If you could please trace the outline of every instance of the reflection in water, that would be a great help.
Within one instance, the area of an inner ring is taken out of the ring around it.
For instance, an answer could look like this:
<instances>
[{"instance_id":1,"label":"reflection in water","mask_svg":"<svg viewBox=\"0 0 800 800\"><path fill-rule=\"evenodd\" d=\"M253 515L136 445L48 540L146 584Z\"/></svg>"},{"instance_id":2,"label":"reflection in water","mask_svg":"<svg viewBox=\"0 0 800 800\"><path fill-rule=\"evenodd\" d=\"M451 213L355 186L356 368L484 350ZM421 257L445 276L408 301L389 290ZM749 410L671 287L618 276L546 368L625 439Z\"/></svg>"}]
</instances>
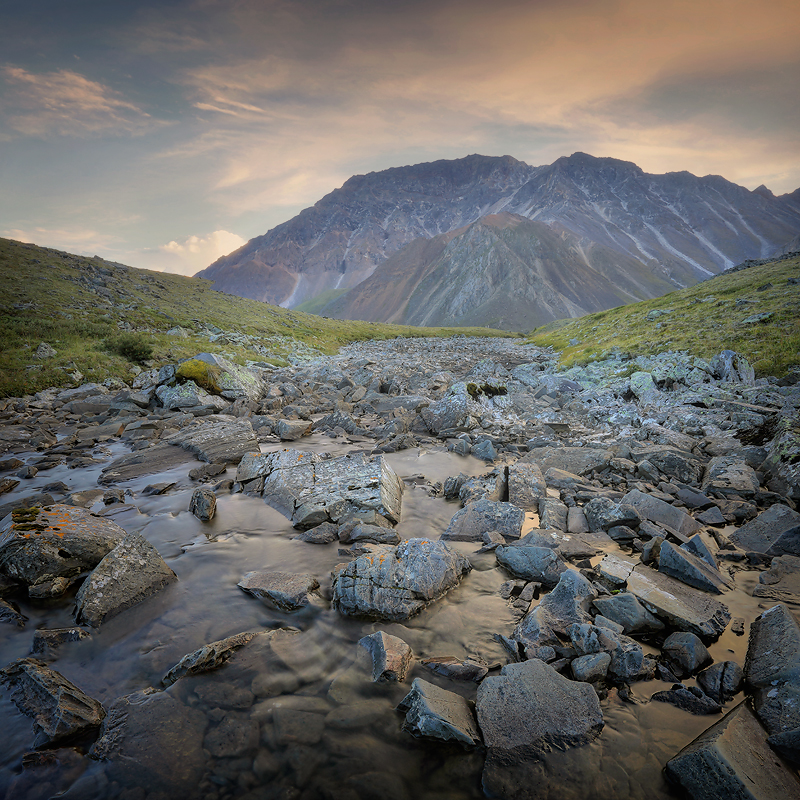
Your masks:
<instances>
[{"instance_id":1,"label":"reflection in water","mask_svg":"<svg viewBox=\"0 0 800 800\"><path fill-rule=\"evenodd\" d=\"M152 686L188 651L242 631L295 628L255 641L218 672L180 680L167 692L206 732L184 742L173 757L187 766L197 756L205 774L193 796L219 800L224 797L465 799L481 797L480 777L484 754L413 738L401 729L403 719L394 709L409 687L372 684L359 638L380 629L398 636L410 644L418 661L407 681L418 676L475 700L476 685L451 682L420 667L419 659L434 656L478 656L490 662L506 662L507 656L494 634L509 634L517 618L497 591L508 576L497 568L493 553L475 555L475 544L454 543L472 561L474 569L455 590L403 625L342 618L328 606L332 569L343 560L336 544L319 546L297 541L288 520L257 498L241 495L220 496L215 520L203 524L187 511L192 488L184 467L124 484L134 493L130 508L115 510L114 519L128 531L138 531L157 547L180 579L155 597L105 623L90 639L61 646L55 668L108 708L116 698ZM667 704L645 702L665 684L655 680L632 686L637 703L624 702L613 689L603 703L605 731L592 745L552 754L533 770L530 798L663 798L673 796L660 773L665 762L715 719L692 716ZM63 755L60 766L36 767L18 778L20 760L32 741L30 719L21 716L4 692L0 697L1 788L11 797L47 797L62 791L81 774L81 792L70 796L144 798L131 787L142 781L104 763ZM481 474L487 467L477 459L415 449L386 456L396 473L407 479L400 536L438 538L459 506L430 495L428 485L459 473ZM235 586L245 572L260 569L313 573L321 584L320 594L303 613L289 614L270 609ZM16 597L29 622L23 631L6 625L0 631L3 664L28 654L33 629L70 626L73 595L49 602ZM59 466L29 484L31 489L62 479L74 490L94 488L100 467L76 473ZM746 640L728 631L709 649L716 660L734 659L743 664ZM297 442L297 448L340 455L360 446L316 435ZM740 590L725 597L733 615L750 621L760 610L756 601ZM176 740L160 740L156 724L137 743L141 747L177 748ZM148 483L175 481L178 486L168 495L145 497L141 492ZM737 585L750 591L758 573L738 574Z\"/></svg>"}]
</instances>

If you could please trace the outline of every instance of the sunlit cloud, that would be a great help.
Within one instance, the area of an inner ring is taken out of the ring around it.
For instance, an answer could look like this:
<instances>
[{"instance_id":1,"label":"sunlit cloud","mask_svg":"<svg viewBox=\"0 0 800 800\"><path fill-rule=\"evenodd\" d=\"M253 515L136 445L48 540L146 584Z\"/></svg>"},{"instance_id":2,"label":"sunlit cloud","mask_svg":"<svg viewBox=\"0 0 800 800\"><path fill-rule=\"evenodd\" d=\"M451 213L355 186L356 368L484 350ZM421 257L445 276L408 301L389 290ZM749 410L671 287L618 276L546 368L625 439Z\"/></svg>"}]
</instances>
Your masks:
<instances>
[{"instance_id":1,"label":"sunlit cloud","mask_svg":"<svg viewBox=\"0 0 800 800\"><path fill-rule=\"evenodd\" d=\"M245 244L246 240L237 234L224 230L217 230L205 236L193 235L179 242L174 240L159 247L157 253L152 253L147 257L148 265L155 269L160 269L187 275L192 275L204 268L221 256L230 253Z\"/></svg>"}]
</instances>

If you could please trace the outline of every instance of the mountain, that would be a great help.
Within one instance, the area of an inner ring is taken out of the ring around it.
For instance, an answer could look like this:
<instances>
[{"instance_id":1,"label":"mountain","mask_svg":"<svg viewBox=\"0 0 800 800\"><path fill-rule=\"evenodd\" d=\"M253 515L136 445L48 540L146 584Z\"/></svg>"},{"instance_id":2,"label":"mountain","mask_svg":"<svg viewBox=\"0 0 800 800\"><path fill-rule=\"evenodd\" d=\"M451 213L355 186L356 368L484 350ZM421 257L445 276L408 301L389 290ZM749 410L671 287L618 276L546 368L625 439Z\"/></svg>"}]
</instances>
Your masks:
<instances>
[{"instance_id":1,"label":"mountain","mask_svg":"<svg viewBox=\"0 0 800 800\"><path fill-rule=\"evenodd\" d=\"M429 239L416 239L377 268L372 275L352 290L321 307L317 313L332 317L422 325L488 325L511 330L529 329L556 319L575 316L663 294L675 287L667 279L657 277L641 262L565 231L506 212L485 216L462 229Z\"/></svg>"},{"instance_id":2,"label":"mountain","mask_svg":"<svg viewBox=\"0 0 800 800\"><path fill-rule=\"evenodd\" d=\"M697 177L687 172L650 175L631 162L577 153L546 166L532 167L509 156L491 157L477 155L397 168L353 177L311 207L197 274L214 281L216 289L293 308L325 291L351 289L370 277L378 266L416 240L450 234L489 215L505 212L546 224L643 264L659 280L666 280L673 286L687 286L749 258L765 258L800 232L800 209L795 194L776 197L769 191L750 191L718 176ZM415 263L411 270L424 270L423 263Z\"/></svg>"}]
</instances>

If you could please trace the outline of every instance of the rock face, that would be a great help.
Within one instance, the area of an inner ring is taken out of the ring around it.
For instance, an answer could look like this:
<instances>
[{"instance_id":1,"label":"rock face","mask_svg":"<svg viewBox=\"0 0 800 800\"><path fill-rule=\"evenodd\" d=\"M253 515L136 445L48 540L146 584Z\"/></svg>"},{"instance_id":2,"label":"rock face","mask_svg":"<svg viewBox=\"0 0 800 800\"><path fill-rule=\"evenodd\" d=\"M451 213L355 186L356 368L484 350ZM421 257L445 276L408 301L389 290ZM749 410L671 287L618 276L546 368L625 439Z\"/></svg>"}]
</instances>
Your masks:
<instances>
[{"instance_id":1,"label":"rock face","mask_svg":"<svg viewBox=\"0 0 800 800\"><path fill-rule=\"evenodd\" d=\"M464 556L450 548L443 542L420 539L410 539L395 547L376 545L372 552L357 558L338 571L334 577L332 589L332 605L342 614L348 616L364 616L380 619L400 621L412 616L460 582L461 577L472 568Z\"/></svg>"},{"instance_id":2,"label":"rock face","mask_svg":"<svg viewBox=\"0 0 800 800\"><path fill-rule=\"evenodd\" d=\"M774 556L787 555L800 556L800 514L783 504L774 504L751 521L742 526L731 534L731 540L744 550L759 552Z\"/></svg>"},{"instance_id":3,"label":"rock face","mask_svg":"<svg viewBox=\"0 0 800 800\"><path fill-rule=\"evenodd\" d=\"M97 627L106 620L139 603L155 594L168 584L177 580L177 576L166 564L156 549L140 534L130 533L105 557L85 580L76 596L76 621Z\"/></svg>"},{"instance_id":4,"label":"rock face","mask_svg":"<svg viewBox=\"0 0 800 800\"><path fill-rule=\"evenodd\" d=\"M414 678L411 690L398 706L398 710L407 713L403 728L416 736L456 742L468 747L481 745L481 739L472 710L467 700L460 695L443 689L419 678Z\"/></svg>"},{"instance_id":5,"label":"rock face","mask_svg":"<svg viewBox=\"0 0 800 800\"><path fill-rule=\"evenodd\" d=\"M0 681L11 689L13 699L21 713L34 718L34 747L59 743L99 727L105 716L105 711L100 703L87 695L64 677L41 662L30 658L24 658L11 663L0 671Z\"/></svg>"},{"instance_id":6,"label":"rock face","mask_svg":"<svg viewBox=\"0 0 800 800\"><path fill-rule=\"evenodd\" d=\"M268 605L273 605L284 611L296 611L308 605L309 601L308 594L319 588L320 584L314 577L308 574L296 574L267 571L251 571L244 576L237 585L244 591L260 599Z\"/></svg>"}]
</instances>

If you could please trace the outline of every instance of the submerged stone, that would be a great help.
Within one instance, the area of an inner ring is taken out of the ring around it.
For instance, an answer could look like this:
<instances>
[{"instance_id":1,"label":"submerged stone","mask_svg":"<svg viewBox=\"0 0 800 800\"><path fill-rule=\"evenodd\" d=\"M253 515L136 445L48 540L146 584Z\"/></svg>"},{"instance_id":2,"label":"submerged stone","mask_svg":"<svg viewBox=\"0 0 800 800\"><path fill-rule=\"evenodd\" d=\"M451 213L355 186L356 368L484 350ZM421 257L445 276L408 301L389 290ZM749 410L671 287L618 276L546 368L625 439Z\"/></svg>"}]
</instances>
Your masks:
<instances>
[{"instance_id":1,"label":"submerged stone","mask_svg":"<svg viewBox=\"0 0 800 800\"><path fill-rule=\"evenodd\" d=\"M372 679L376 682L403 682L413 662L413 655L410 646L400 638L378 631L359 640L359 644L369 652L372 659Z\"/></svg>"},{"instance_id":2,"label":"submerged stone","mask_svg":"<svg viewBox=\"0 0 800 800\"><path fill-rule=\"evenodd\" d=\"M308 594L318 589L320 585L316 578L309 574L296 574L263 570L248 572L237 584L243 591L256 597L269 605L273 605L284 611L296 611L308 605L309 601Z\"/></svg>"},{"instance_id":3,"label":"submerged stone","mask_svg":"<svg viewBox=\"0 0 800 800\"><path fill-rule=\"evenodd\" d=\"M446 690L419 678L414 678L411 690L398 706L398 710L407 713L403 728L416 736L456 742L468 747L481 745L481 736L475 721L475 717L468 701L460 695Z\"/></svg>"},{"instance_id":4,"label":"submerged stone","mask_svg":"<svg viewBox=\"0 0 800 800\"><path fill-rule=\"evenodd\" d=\"M257 636L260 632L244 632L221 640L207 644L196 650L186 655L163 676L162 683L165 688L170 686L183 676L199 674L219 668L239 649L245 646Z\"/></svg>"}]
</instances>

